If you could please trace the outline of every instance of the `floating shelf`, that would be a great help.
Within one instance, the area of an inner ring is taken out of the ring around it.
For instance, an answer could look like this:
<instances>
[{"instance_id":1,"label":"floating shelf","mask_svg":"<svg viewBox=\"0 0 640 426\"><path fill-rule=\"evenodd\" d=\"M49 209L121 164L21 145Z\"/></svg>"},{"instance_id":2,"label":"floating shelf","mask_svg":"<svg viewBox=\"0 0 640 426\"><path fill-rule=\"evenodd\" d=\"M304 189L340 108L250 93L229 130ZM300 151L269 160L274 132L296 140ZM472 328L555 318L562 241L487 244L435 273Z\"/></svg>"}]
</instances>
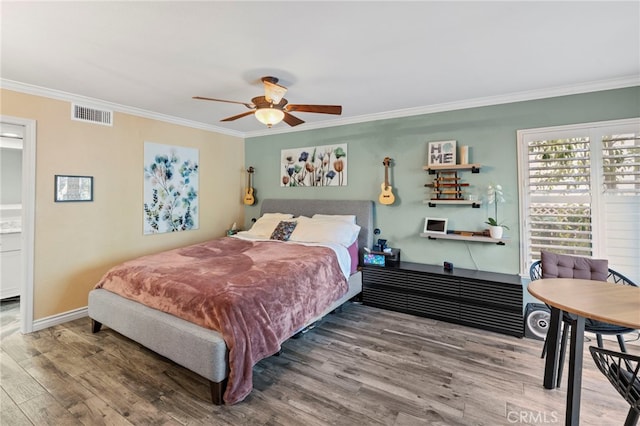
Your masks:
<instances>
[{"instance_id":1,"label":"floating shelf","mask_svg":"<svg viewBox=\"0 0 640 426\"><path fill-rule=\"evenodd\" d=\"M455 240L468 241L488 243L494 243L500 245L505 245L506 239L497 239L489 237L481 236L464 236L457 234L445 234L430 232L425 233L421 233L420 236L425 238L432 239L442 239Z\"/></svg>"},{"instance_id":2,"label":"floating shelf","mask_svg":"<svg viewBox=\"0 0 640 426\"><path fill-rule=\"evenodd\" d=\"M474 208L479 208L481 205L481 201L459 200L433 199L435 200L424 200L423 203L429 205L429 207L435 207L439 204L446 205L470 205Z\"/></svg>"},{"instance_id":3,"label":"floating shelf","mask_svg":"<svg viewBox=\"0 0 640 426\"><path fill-rule=\"evenodd\" d=\"M430 183L423 185L426 187L431 187L435 188L444 187L463 187L470 186L470 184L468 183L441 183L437 182L439 183Z\"/></svg>"},{"instance_id":4,"label":"floating shelf","mask_svg":"<svg viewBox=\"0 0 640 426\"><path fill-rule=\"evenodd\" d=\"M449 170L470 170L474 173L479 173L481 165L479 164L459 164L455 165L435 165L423 166L424 170L429 172L429 174L434 174L438 171Z\"/></svg>"}]
</instances>

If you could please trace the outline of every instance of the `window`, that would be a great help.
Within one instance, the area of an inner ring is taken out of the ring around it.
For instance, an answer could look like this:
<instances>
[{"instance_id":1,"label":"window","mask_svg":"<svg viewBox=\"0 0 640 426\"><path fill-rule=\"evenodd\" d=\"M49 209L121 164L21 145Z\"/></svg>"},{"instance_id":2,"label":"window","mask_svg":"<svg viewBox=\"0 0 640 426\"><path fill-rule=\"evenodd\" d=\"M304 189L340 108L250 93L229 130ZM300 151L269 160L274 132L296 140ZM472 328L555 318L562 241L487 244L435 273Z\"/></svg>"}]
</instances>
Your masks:
<instances>
[{"instance_id":1,"label":"window","mask_svg":"<svg viewBox=\"0 0 640 426\"><path fill-rule=\"evenodd\" d=\"M545 250L567 254L608 259L610 266L640 284L640 118L551 128L522 130L518 132L518 144L520 195L520 206L522 249L521 272L527 276L530 264L540 258L540 251Z\"/></svg>"}]
</instances>

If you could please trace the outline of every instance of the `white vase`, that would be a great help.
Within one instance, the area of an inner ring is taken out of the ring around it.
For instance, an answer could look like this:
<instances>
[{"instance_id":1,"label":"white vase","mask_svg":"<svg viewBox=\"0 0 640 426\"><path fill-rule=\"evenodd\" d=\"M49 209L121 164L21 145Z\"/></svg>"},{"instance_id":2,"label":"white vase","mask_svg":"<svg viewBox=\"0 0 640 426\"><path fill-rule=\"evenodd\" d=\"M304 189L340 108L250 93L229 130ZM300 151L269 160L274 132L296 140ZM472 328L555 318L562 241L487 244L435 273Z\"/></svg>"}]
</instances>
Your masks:
<instances>
[{"instance_id":1,"label":"white vase","mask_svg":"<svg viewBox=\"0 0 640 426\"><path fill-rule=\"evenodd\" d=\"M501 239L503 234L503 227L501 226L489 226L489 229L491 238L497 239Z\"/></svg>"}]
</instances>

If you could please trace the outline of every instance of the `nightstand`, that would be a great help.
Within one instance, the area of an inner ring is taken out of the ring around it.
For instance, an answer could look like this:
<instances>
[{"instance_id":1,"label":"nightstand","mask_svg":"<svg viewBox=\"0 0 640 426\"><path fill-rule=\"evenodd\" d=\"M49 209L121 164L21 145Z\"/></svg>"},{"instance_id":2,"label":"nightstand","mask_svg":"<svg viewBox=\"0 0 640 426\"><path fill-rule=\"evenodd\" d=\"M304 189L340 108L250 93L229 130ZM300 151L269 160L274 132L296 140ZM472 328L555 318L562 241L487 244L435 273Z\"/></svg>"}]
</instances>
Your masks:
<instances>
[{"instance_id":1,"label":"nightstand","mask_svg":"<svg viewBox=\"0 0 640 426\"><path fill-rule=\"evenodd\" d=\"M386 267L366 266L362 267L363 277L363 304L380 308L417 315L489 330L519 337L524 337L523 318L523 293L521 281L518 275L505 274L455 268L451 271L444 270L442 266L421 264L401 261L398 267Z\"/></svg>"}]
</instances>

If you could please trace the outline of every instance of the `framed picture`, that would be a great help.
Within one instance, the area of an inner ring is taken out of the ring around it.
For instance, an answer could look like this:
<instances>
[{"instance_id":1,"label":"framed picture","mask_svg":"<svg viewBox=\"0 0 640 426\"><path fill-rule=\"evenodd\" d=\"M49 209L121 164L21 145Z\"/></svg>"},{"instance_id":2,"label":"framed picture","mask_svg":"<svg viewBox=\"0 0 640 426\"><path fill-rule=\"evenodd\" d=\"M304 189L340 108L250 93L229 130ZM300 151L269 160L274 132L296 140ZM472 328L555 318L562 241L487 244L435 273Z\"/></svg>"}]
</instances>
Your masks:
<instances>
[{"instance_id":1,"label":"framed picture","mask_svg":"<svg viewBox=\"0 0 640 426\"><path fill-rule=\"evenodd\" d=\"M143 231L144 235L192 230L199 229L199 149L174 145L168 145L145 141L144 145L143 202Z\"/></svg>"},{"instance_id":2,"label":"framed picture","mask_svg":"<svg viewBox=\"0 0 640 426\"><path fill-rule=\"evenodd\" d=\"M54 202L82 202L93 201L93 176L88 176L55 175L55 183Z\"/></svg>"},{"instance_id":3,"label":"framed picture","mask_svg":"<svg viewBox=\"0 0 640 426\"><path fill-rule=\"evenodd\" d=\"M286 149L281 150L281 161L280 165L281 171L279 178L281 187L312 187L347 186L347 171L348 167L347 144L342 144Z\"/></svg>"},{"instance_id":4,"label":"framed picture","mask_svg":"<svg viewBox=\"0 0 640 426\"><path fill-rule=\"evenodd\" d=\"M444 218L430 218L426 217L425 220L424 229L424 233L434 233L447 234L447 225L448 219Z\"/></svg>"},{"instance_id":5,"label":"framed picture","mask_svg":"<svg viewBox=\"0 0 640 426\"><path fill-rule=\"evenodd\" d=\"M363 263L366 265L370 265L384 267L385 265L386 260L386 256L383 254L365 253L363 256Z\"/></svg>"},{"instance_id":6,"label":"framed picture","mask_svg":"<svg viewBox=\"0 0 640 426\"><path fill-rule=\"evenodd\" d=\"M456 165L456 141L454 140L447 141L429 142L428 144L427 163L429 166L434 165Z\"/></svg>"}]
</instances>

